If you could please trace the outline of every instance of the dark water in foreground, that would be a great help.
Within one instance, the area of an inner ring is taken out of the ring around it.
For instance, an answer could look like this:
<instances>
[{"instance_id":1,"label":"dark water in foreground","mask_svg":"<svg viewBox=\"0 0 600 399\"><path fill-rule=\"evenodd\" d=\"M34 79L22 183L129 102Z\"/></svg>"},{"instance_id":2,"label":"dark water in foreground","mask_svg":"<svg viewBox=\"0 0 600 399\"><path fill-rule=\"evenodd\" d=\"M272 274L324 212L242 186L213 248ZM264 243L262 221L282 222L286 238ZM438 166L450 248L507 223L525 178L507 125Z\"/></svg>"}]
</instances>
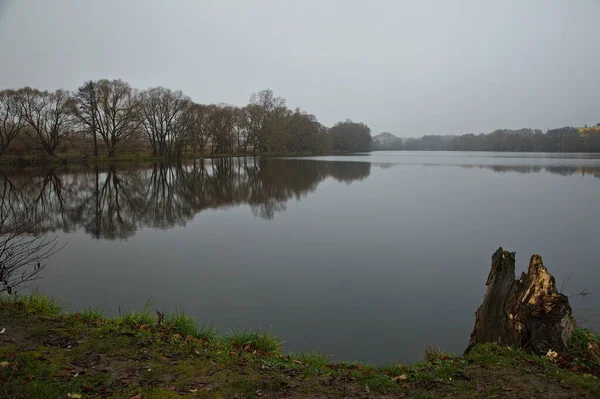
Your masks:
<instances>
[{"instance_id":1,"label":"dark water in foreground","mask_svg":"<svg viewBox=\"0 0 600 399\"><path fill-rule=\"evenodd\" d=\"M585 289L593 294L586 299L571 298L578 317L599 321L600 305L600 157L579 155L400 152L358 156L299 159L224 159L171 166L166 165L99 167L37 171L8 169L1 174L4 195L13 195L49 213L43 227L69 244L50 260L38 290L63 298L73 310L94 305L115 314L120 309L140 309L149 298L159 310L182 310L223 330L245 327L270 330L286 342L285 348L292 351L320 350L339 360L360 360L378 363L417 359L426 343L436 343L446 350L460 352L465 348L474 321L473 314L482 298L492 253L500 246L517 252L517 268L524 271L531 253L540 253L559 284L568 277L565 292L573 294Z\"/></svg>"}]
</instances>

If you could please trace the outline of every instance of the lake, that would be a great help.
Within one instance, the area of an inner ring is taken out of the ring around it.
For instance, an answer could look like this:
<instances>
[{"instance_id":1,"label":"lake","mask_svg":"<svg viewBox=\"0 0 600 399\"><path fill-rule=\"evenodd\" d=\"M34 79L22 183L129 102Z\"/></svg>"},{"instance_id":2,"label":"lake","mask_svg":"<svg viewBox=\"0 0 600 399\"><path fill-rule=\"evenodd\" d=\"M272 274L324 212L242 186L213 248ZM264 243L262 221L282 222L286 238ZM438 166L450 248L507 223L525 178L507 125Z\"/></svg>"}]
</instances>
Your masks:
<instances>
[{"instance_id":1,"label":"lake","mask_svg":"<svg viewBox=\"0 0 600 399\"><path fill-rule=\"evenodd\" d=\"M474 320L474 313L481 302L493 252L500 246L517 253L517 273L526 269L530 255L539 253L565 293L592 292L588 298L571 297L576 316L597 328L600 310L600 155L583 154L463 153L442 152L380 152L362 155L301 158L249 158L205 160L174 165L128 165L2 170L3 195L17 196L47 215L40 227L68 245L49 260L37 289L61 298L71 311L93 306L112 314L143 307L150 300L152 310L173 311L182 309L203 323L212 323L222 331L247 327L271 331L283 340L288 351L319 350L337 359L382 363L417 360L426 344L437 344L444 350L459 353L466 347Z\"/></svg>"}]
</instances>

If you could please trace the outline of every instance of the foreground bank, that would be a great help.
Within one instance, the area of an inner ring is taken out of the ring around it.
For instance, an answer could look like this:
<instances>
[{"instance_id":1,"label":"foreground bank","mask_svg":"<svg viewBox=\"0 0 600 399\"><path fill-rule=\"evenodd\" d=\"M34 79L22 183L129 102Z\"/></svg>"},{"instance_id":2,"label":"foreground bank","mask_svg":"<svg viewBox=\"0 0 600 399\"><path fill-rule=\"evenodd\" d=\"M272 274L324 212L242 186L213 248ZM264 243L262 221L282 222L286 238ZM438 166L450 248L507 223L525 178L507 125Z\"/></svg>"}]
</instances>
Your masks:
<instances>
[{"instance_id":1,"label":"foreground bank","mask_svg":"<svg viewBox=\"0 0 600 399\"><path fill-rule=\"evenodd\" d=\"M100 312L90 309L72 314L63 313L56 302L46 297L36 296L2 299L0 306L0 396L18 398L91 398L95 397L136 398L172 398L181 396L226 398L279 397L307 398L324 397L403 397L428 398L451 397L479 398L498 397L536 397L553 398L600 397L600 365L578 357L576 353L539 357L506 347L488 344L475 346L468 355L457 357L430 348L424 351L424 361L411 365L374 366L357 363L331 363L326 356L315 354L286 355L281 350L281 344L270 334L245 331L219 336L212 327L200 326L183 314L153 314L147 309L140 312L128 312L117 318L104 318ZM580 330L574 336L575 347L586 345L586 341L598 339Z\"/></svg>"}]
</instances>

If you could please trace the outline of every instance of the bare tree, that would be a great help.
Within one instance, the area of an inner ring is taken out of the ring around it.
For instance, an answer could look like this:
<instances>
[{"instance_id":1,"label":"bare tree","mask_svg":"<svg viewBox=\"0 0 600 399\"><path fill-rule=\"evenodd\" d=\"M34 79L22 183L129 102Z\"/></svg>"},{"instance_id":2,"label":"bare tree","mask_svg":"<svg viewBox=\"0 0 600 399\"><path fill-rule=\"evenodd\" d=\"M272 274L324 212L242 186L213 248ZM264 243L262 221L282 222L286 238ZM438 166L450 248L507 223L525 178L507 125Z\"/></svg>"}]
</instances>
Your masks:
<instances>
[{"instance_id":1,"label":"bare tree","mask_svg":"<svg viewBox=\"0 0 600 399\"><path fill-rule=\"evenodd\" d=\"M248 106L242 108L236 108L234 112L235 116L234 130L234 134L236 139L236 144L238 151L240 148L243 152L247 152L248 146L250 142L250 130Z\"/></svg>"},{"instance_id":2,"label":"bare tree","mask_svg":"<svg viewBox=\"0 0 600 399\"><path fill-rule=\"evenodd\" d=\"M0 154L4 154L7 150L12 140L16 138L23 129L25 122L19 109L19 103L17 100L17 93L13 90L4 90L0 92Z\"/></svg>"},{"instance_id":3,"label":"bare tree","mask_svg":"<svg viewBox=\"0 0 600 399\"><path fill-rule=\"evenodd\" d=\"M251 95L250 99L250 103L247 107L246 114L248 129L248 134L250 143L253 147L253 153L268 151L267 144L269 133L269 126L272 122L275 110L285 109L286 100L281 97L275 97L272 90L268 89Z\"/></svg>"},{"instance_id":4,"label":"bare tree","mask_svg":"<svg viewBox=\"0 0 600 399\"><path fill-rule=\"evenodd\" d=\"M143 128L152 147L153 155L157 156L174 155L170 153L174 147L174 143L184 141L187 130L186 124L182 122L183 115L190 102L189 98L184 95L181 91L174 91L161 87L156 87L143 92L142 96L143 124Z\"/></svg>"},{"instance_id":5,"label":"bare tree","mask_svg":"<svg viewBox=\"0 0 600 399\"><path fill-rule=\"evenodd\" d=\"M36 235L36 227L41 220L34 215L14 190L7 189L5 179L5 186L0 199L0 292L6 292L10 294L18 288L23 288L39 278L39 273L45 268L47 259L61 249L56 238L51 238L47 235Z\"/></svg>"},{"instance_id":6,"label":"bare tree","mask_svg":"<svg viewBox=\"0 0 600 399\"><path fill-rule=\"evenodd\" d=\"M268 122L264 127L260 137L261 143L262 151L281 153L283 153L290 150L291 136L289 129L289 125L292 118L292 111L288 109L284 104L273 109L269 113Z\"/></svg>"},{"instance_id":7,"label":"bare tree","mask_svg":"<svg viewBox=\"0 0 600 399\"><path fill-rule=\"evenodd\" d=\"M232 153L234 149L235 138L234 133L234 128L236 120L235 108L231 106L221 104L223 105L211 106L208 121L208 126L209 136L212 144L211 151L213 153Z\"/></svg>"},{"instance_id":8,"label":"bare tree","mask_svg":"<svg viewBox=\"0 0 600 399\"><path fill-rule=\"evenodd\" d=\"M110 158L115 156L118 145L122 142L128 139L138 132L143 122L140 96L132 89L130 85L120 80L101 80L95 83L95 88L97 92L97 111L90 111L97 117L95 122L93 117L89 117L89 126L93 126L105 143ZM91 106L91 102L87 105L83 105L83 107Z\"/></svg>"},{"instance_id":9,"label":"bare tree","mask_svg":"<svg viewBox=\"0 0 600 399\"><path fill-rule=\"evenodd\" d=\"M42 150L53 157L57 147L64 138L69 134L73 120L71 112L72 108L72 99L68 92L62 90L58 90L52 93L45 91L41 91L26 87L17 91L17 99L21 116L26 123L28 128L24 130L26 138L24 141L27 146L36 150Z\"/></svg>"},{"instance_id":10,"label":"bare tree","mask_svg":"<svg viewBox=\"0 0 600 399\"><path fill-rule=\"evenodd\" d=\"M185 117L189 126L189 132L188 143L192 148L193 154L196 155L199 149L202 154L209 138L208 123L210 107L199 104L191 103L187 108Z\"/></svg>"},{"instance_id":11,"label":"bare tree","mask_svg":"<svg viewBox=\"0 0 600 399\"><path fill-rule=\"evenodd\" d=\"M98 147L97 142L99 127L100 125L98 93L97 84L95 81L86 81L78 90L75 94L74 113L78 119L84 126L85 130L92 136L93 140L94 156L98 156Z\"/></svg>"}]
</instances>

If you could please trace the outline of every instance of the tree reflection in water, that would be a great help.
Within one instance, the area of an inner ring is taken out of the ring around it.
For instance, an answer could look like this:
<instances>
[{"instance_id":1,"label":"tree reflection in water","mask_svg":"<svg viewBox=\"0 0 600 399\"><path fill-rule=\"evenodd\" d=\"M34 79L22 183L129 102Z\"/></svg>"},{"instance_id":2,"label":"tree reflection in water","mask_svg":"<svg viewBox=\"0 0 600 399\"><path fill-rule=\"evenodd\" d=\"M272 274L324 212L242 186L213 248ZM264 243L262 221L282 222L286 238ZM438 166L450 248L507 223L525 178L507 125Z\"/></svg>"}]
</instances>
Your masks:
<instances>
[{"instance_id":1,"label":"tree reflection in water","mask_svg":"<svg viewBox=\"0 0 600 399\"><path fill-rule=\"evenodd\" d=\"M274 218L277 212L285 211L287 201L293 198L300 199L314 190L320 182L329 177L341 182L349 183L369 177L371 164L366 162L326 162L310 160L279 159L224 158L211 160L198 160L188 163L141 165L121 165L66 167L43 170L26 169L6 171L2 173L1 189L3 194L21 202L24 209L28 209L42 219L38 226L39 232L63 231L67 232L82 229L95 238L112 239L125 239L134 235L139 227L150 227L164 229L184 225L202 210L249 204L254 216L269 219Z\"/></svg>"},{"instance_id":2,"label":"tree reflection in water","mask_svg":"<svg viewBox=\"0 0 600 399\"><path fill-rule=\"evenodd\" d=\"M36 234L57 231L67 232L82 229L95 238L110 239L125 239L133 236L139 227L166 229L184 225L204 210L248 204L252 213L257 217L271 219L284 210L289 199L301 199L316 189L320 182L328 178L348 184L369 177L372 163L362 162L321 161L301 159L247 158L222 158L174 164L84 166L53 168L44 170L28 169L0 171L0 197L22 205L18 209L27 210L36 221ZM466 168L479 168L501 173L539 173L543 171L557 175L590 174L600 178L600 168L549 166L460 165ZM15 214L14 219L23 216Z\"/></svg>"}]
</instances>

